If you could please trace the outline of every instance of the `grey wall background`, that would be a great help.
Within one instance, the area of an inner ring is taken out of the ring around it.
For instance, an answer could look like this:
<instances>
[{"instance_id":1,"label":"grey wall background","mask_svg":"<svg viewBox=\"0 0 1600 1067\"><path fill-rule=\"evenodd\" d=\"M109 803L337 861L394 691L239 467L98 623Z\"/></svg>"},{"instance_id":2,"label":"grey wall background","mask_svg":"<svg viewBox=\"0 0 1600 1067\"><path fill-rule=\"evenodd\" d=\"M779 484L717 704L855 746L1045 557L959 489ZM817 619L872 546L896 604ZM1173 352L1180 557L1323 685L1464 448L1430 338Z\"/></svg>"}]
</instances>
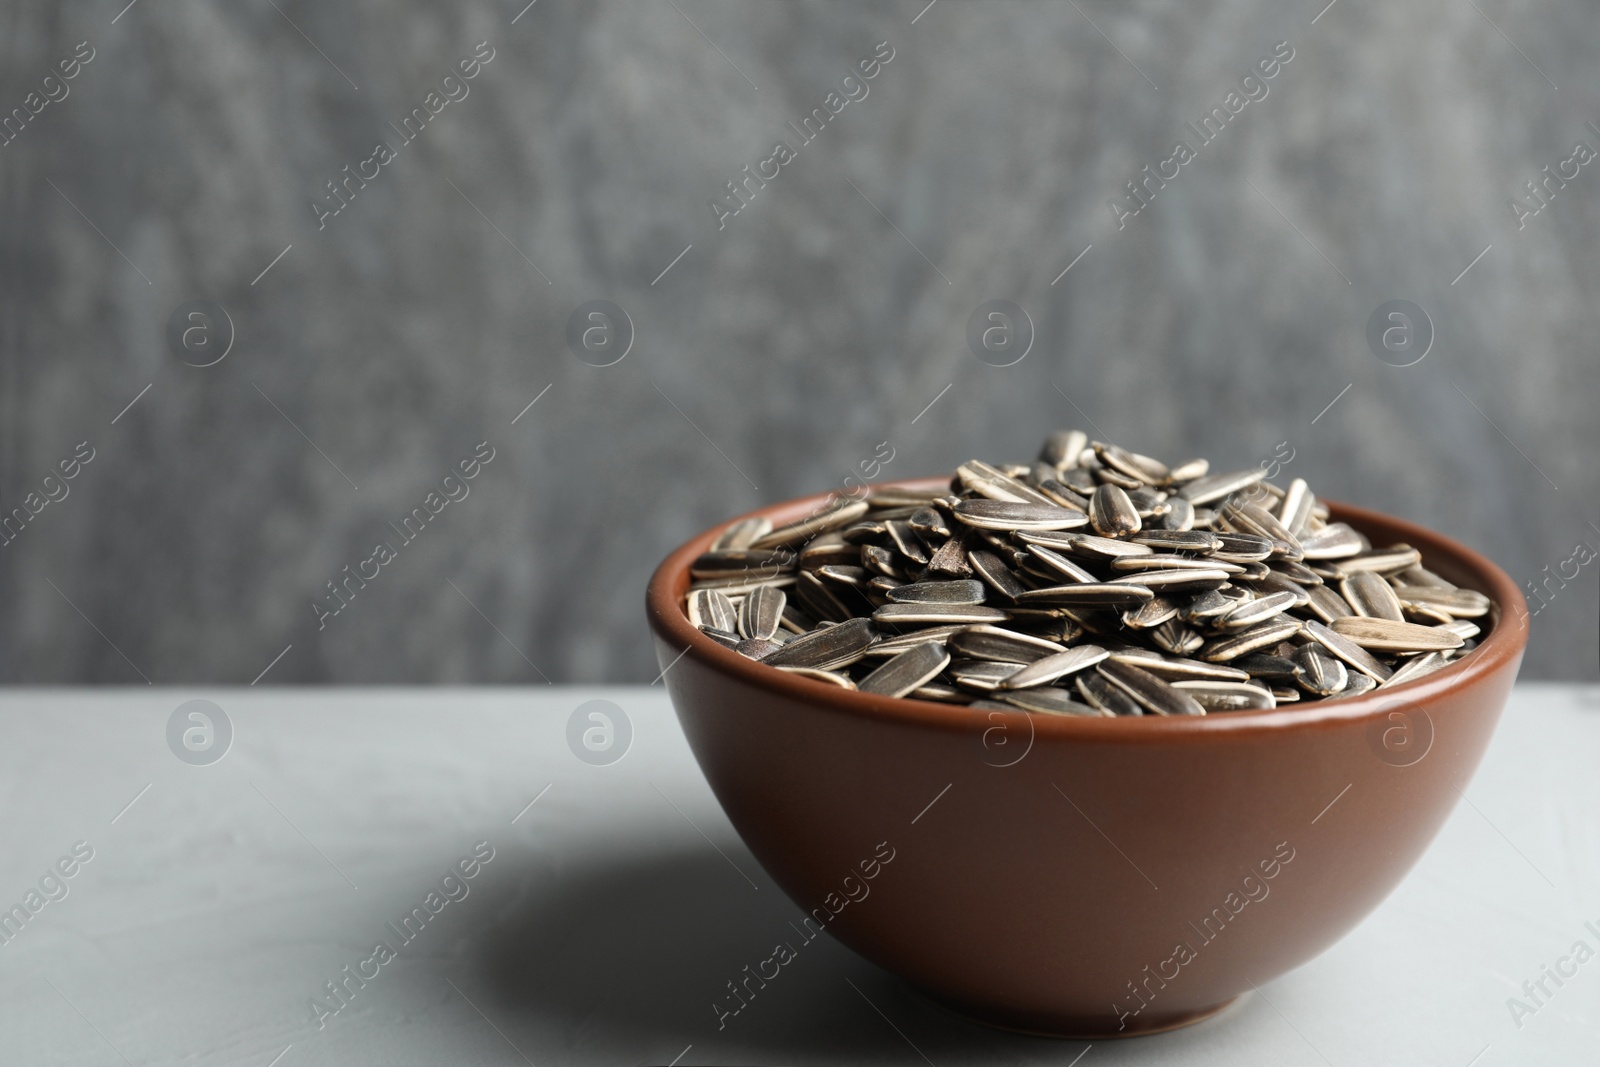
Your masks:
<instances>
[{"instance_id":1,"label":"grey wall background","mask_svg":"<svg viewBox=\"0 0 1600 1067\"><path fill-rule=\"evenodd\" d=\"M642 585L659 556L697 530L757 504L832 487L887 440L893 477L940 472L971 456L1028 458L1045 430L1074 424L1151 454L1252 467L1286 440L1314 489L1454 532L1525 582L1599 541L1595 417L1600 163L1585 167L1521 231L1507 201L1583 142L1600 149L1600 29L1586 0L1186 2L763 4L708 0L451 4L281 1L10 4L0 16L0 107L15 108L84 39L95 59L1 151L0 495L15 505L84 440L96 458L0 552L0 676L9 682L250 682L396 682L647 681L657 673L642 620ZM1283 40L1295 50L1281 74L1122 231L1106 204ZM879 77L722 230L706 204L746 163L754 166L882 40L895 50ZM484 440L496 457L427 530L319 632L310 604ZM481 40L495 50L481 74L321 232L310 204L346 164L355 165ZM1596 676L1596 569L1592 563L1535 618L1527 677ZM1037 326L1033 350L1008 369L980 364L964 342L968 315L991 297L1017 302ZM226 360L205 369L181 363L163 339L172 309L196 297L222 303L237 333ZM1362 332L1373 309L1394 297L1418 302L1437 328L1427 359L1403 369L1376 360ZM603 369L579 361L562 340L568 314L592 298L624 306L637 334L627 358Z\"/></svg>"}]
</instances>

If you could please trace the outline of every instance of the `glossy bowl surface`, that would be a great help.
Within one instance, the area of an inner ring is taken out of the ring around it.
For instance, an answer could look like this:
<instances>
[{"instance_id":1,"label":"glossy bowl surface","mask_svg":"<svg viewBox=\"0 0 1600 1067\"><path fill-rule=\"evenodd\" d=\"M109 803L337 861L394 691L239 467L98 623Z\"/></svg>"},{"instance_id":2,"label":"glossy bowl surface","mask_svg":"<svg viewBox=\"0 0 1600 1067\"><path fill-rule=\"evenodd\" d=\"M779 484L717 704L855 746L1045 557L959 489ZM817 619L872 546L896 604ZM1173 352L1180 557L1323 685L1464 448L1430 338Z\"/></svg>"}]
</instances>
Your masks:
<instances>
[{"instance_id":1,"label":"glossy bowl surface","mask_svg":"<svg viewBox=\"0 0 1600 1067\"><path fill-rule=\"evenodd\" d=\"M691 563L727 524L701 534L667 556L648 585L647 612L667 688L697 761L734 827L770 875L810 917L796 937L827 933L961 1013L995 1025L1043 1034L1095 1037L1154 1032L1198 1021L1258 985L1321 954L1372 911L1414 865L1447 817L1485 750L1516 675L1528 636L1526 608L1515 583L1485 557L1432 531L1376 512L1330 503L1334 516L1364 531L1376 545L1409 542L1437 574L1491 597L1493 626L1466 658L1415 682L1339 701L1202 717L1096 719L999 713L849 691L762 666L704 637L681 609ZM759 509L779 525L810 514L828 498L825 494ZM945 485L945 478L889 483L915 489Z\"/></svg>"}]
</instances>

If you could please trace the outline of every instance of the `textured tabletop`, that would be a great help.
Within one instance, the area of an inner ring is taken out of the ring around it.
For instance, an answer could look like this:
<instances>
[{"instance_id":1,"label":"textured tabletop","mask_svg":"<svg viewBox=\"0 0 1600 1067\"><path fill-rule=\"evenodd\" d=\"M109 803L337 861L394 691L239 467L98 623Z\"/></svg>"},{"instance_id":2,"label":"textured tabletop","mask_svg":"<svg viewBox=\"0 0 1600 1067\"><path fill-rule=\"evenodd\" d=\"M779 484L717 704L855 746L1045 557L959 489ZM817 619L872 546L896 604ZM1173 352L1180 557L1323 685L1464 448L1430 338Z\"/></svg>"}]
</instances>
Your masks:
<instances>
[{"instance_id":1,"label":"textured tabletop","mask_svg":"<svg viewBox=\"0 0 1600 1067\"><path fill-rule=\"evenodd\" d=\"M819 938L722 1029L712 1007L746 965L765 959L799 914L742 847L701 777L661 689L12 691L0 699L0 786L5 800L0 842L0 1062L8 1064L342 1064L1082 1064L1434 1064L1446 1067L1600 1063L1600 874L1600 688L1519 686L1484 762L1440 836L1397 892L1340 944L1214 1020L1166 1036L1092 1043L1019 1037L958 1019L828 938ZM611 701L627 718L590 719L592 700Z\"/></svg>"}]
</instances>

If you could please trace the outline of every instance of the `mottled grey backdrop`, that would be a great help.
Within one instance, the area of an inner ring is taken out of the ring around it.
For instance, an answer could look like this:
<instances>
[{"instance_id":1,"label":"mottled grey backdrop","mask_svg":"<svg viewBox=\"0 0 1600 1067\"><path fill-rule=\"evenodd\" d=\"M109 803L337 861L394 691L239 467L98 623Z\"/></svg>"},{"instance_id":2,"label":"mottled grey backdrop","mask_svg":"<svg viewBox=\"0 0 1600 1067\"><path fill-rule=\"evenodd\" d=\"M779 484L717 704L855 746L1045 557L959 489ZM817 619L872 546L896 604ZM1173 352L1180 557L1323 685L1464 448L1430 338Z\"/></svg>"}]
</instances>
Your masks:
<instances>
[{"instance_id":1,"label":"mottled grey backdrop","mask_svg":"<svg viewBox=\"0 0 1600 1067\"><path fill-rule=\"evenodd\" d=\"M702 0L480 2L101 0L8 4L0 17L0 107L29 117L1 152L0 493L8 507L66 486L0 550L0 677L12 682L251 682L395 682L648 681L657 673L642 620L642 587L656 560L688 535L749 506L834 486L887 440L894 477L939 472L970 456L1028 458L1044 430L1074 424L1143 452L1250 467L1286 445L1313 488L1452 532L1527 582L1599 542L1595 419L1600 163L1581 168L1521 230L1509 200L1600 135L1600 40L1592 0L1200 0L783 4ZM1119 231L1110 204L1283 40L1294 56L1230 125ZM429 527L320 631L312 603L485 440L495 457ZM1596 676L1596 563L1591 563L1536 617L1528 676ZM965 343L968 316L989 298L1020 304L1037 331L1028 357L1007 369L980 364ZM203 369L181 363L164 339L172 309L197 298L221 303L237 335L224 361ZM596 298L624 307L636 334L626 359L601 369L579 361L563 340L570 312ZM1437 330L1423 362L1395 369L1368 351L1365 322L1388 299L1416 301ZM797 156L722 229L707 202L782 139ZM809 145L790 132L882 41L894 56ZM482 41L494 56L409 145L394 129ZM313 202L382 140L396 155L321 231ZM28 116L44 77L83 40L95 51L59 100ZM69 483L43 481L83 441L95 452Z\"/></svg>"}]
</instances>

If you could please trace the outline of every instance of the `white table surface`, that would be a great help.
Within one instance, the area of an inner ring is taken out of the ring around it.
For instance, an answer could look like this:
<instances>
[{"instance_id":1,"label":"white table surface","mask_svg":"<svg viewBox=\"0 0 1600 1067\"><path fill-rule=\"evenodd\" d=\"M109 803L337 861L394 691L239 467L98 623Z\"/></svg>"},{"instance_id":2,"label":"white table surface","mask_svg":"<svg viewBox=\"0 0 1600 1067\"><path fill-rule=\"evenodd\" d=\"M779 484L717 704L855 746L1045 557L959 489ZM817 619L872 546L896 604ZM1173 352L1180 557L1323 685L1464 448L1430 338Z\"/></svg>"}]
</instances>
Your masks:
<instances>
[{"instance_id":1,"label":"white table surface","mask_svg":"<svg viewBox=\"0 0 1600 1067\"><path fill-rule=\"evenodd\" d=\"M711 1003L744 965L765 957L799 914L742 847L701 777L661 689L13 690L0 697L1 907L11 907L79 840L94 848L91 859L0 950L0 1063L93 1065L524 1064L961 1064L1407 1065L1600 1064L1600 958L1589 961L1518 1027L1506 1002L1581 939L1600 951L1600 881L1600 687L1519 686L1484 762L1438 839L1394 896L1337 946L1214 1020L1164 1036L1092 1043L1020 1037L960 1020L826 937L719 1032ZM479 841L489 841L495 857L320 1030L309 1002L346 964L357 965L402 917ZM580 762L565 741L568 715L595 697L625 708L635 732L627 756L605 767ZM226 757L206 767L180 762L165 739L170 713L192 697L215 701L236 731Z\"/></svg>"}]
</instances>

